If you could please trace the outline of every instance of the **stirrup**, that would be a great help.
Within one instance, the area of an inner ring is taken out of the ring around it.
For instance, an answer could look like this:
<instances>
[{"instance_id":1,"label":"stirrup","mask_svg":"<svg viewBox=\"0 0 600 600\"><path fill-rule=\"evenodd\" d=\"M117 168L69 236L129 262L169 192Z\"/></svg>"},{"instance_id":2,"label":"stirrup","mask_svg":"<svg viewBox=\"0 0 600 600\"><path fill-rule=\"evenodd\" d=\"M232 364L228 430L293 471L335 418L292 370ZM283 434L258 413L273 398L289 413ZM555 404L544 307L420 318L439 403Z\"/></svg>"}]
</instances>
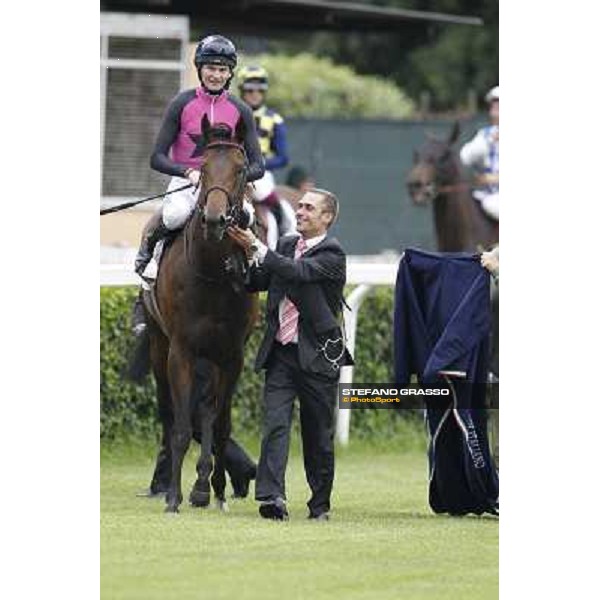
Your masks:
<instances>
[{"instance_id":1,"label":"stirrup","mask_svg":"<svg viewBox=\"0 0 600 600\"><path fill-rule=\"evenodd\" d=\"M135 337L139 337L140 336L145 332L147 328L147 325L144 321L143 323L139 323L135 325L132 327L132 331Z\"/></svg>"}]
</instances>

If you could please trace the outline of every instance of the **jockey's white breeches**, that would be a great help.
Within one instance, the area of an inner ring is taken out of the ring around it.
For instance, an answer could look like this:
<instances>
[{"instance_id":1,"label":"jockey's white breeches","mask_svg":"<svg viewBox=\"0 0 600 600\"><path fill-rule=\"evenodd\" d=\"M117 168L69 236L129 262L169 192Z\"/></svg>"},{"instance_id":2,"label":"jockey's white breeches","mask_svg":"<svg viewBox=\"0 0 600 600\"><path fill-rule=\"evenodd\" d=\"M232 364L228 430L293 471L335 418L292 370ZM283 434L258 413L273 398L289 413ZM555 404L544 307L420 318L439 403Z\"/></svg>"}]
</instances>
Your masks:
<instances>
[{"instance_id":1,"label":"jockey's white breeches","mask_svg":"<svg viewBox=\"0 0 600 600\"><path fill-rule=\"evenodd\" d=\"M273 175L270 171L265 171L263 177L251 183L254 187L254 197L257 202L261 202L265 200L275 189L275 181Z\"/></svg>"},{"instance_id":2,"label":"jockey's white breeches","mask_svg":"<svg viewBox=\"0 0 600 600\"><path fill-rule=\"evenodd\" d=\"M474 197L480 202L485 213L493 219L499 222L499 192L488 194L478 193L474 193Z\"/></svg>"},{"instance_id":3,"label":"jockey's white breeches","mask_svg":"<svg viewBox=\"0 0 600 600\"><path fill-rule=\"evenodd\" d=\"M182 228L191 214L198 199L200 188L196 189L191 187L171 194L165 197L162 208L162 217L164 225L170 230L174 230ZM181 187L190 182L187 178L173 177L170 182L167 191ZM254 207L244 199L244 210L250 215L250 224L254 223Z\"/></svg>"}]
</instances>

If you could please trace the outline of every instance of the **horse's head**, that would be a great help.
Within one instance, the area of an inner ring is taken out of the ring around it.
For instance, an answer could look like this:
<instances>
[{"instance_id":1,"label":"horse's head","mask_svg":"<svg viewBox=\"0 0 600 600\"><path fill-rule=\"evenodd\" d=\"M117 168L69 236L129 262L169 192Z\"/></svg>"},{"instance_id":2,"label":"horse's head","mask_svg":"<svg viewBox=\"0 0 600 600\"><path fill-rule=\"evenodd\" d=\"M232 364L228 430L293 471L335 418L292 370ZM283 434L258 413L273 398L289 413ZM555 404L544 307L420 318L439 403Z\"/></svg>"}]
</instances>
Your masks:
<instances>
[{"instance_id":1,"label":"horse's head","mask_svg":"<svg viewBox=\"0 0 600 600\"><path fill-rule=\"evenodd\" d=\"M413 202L418 205L423 205L437 197L440 187L454 182L459 173L459 169L453 148L459 136L461 126L456 122L447 140L442 140L427 134L424 144L414 152L413 165L406 178L406 183L409 194Z\"/></svg>"},{"instance_id":2,"label":"horse's head","mask_svg":"<svg viewBox=\"0 0 600 600\"><path fill-rule=\"evenodd\" d=\"M205 114L202 120L202 134L204 138L204 162L202 167L201 190L198 203L205 240L222 241L226 226L232 221L236 221L242 210L246 175L246 157L242 142L244 138L243 122L241 121L234 133L226 124L218 124L211 126Z\"/></svg>"}]
</instances>

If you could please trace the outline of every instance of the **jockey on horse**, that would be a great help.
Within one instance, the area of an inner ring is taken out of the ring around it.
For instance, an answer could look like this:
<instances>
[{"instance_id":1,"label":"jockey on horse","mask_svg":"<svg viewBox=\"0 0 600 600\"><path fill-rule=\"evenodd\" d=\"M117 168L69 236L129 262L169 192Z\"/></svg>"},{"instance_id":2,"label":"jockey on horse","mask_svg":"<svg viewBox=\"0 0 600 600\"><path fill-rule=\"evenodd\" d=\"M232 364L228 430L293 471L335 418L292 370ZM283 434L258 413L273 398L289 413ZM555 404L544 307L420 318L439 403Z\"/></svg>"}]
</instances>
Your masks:
<instances>
[{"instance_id":1,"label":"jockey on horse","mask_svg":"<svg viewBox=\"0 0 600 600\"><path fill-rule=\"evenodd\" d=\"M160 129L150 163L153 169L172 176L167 192L191 182L194 186L166 196L162 208L155 213L146 227L135 262L135 272L142 276L152 258L156 244L174 232L181 230L187 221L197 201L200 185L200 168L203 163L204 140L201 131L201 120L205 114L211 125L223 123L234 130L241 119L245 124L246 138L243 145L247 156L247 183L257 180L264 176L264 164L251 110L244 103L228 92L237 62L236 48L230 40L220 35L212 35L202 39L196 49L194 60L201 86L181 92L169 104ZM133 329L137 335L145 328L145 318L140 294L134 309ZM252 221L254 211L250 203L245 202L244 207L249 225ZM153 274L146 273L144 278L151 279Z\"/></svg>"},{"instance_id":2,"label":"jockey on horse","mask_svg":"<svg viewBox=\"0 0 600 600\"><path fill-rule=\"evenodd\" d=\"M269 77L267 71L261 66L246 66L241 69L238 75L238 84L240 96L244 102L251 107L256 124L261 151L265 162L265 173L262 178L254 182L254 200L264 209L272 213L277 222L267 228L267 236L268 244L273 250L280 236L295 230L296 222L294 210L286 201L280 198L275 188L275 182L272 171L286 167L289 161L287 147L287 131L283 116L266 106L265 101L266 94L269 88Z\"/></svg>"},{"instance_id":3,"label":"jockey on horse","mask_svg":"<svg viewBox=\"0 0 600 600\"><path fill-rule=\"evenodd\" d=\"M478 188L474 191L473 196L479 202L486 215L495 221L499 221L499 85L488 92L485 98L489 108L490 125L479 130L472 140L464 145L460 152L461 161L465 166L470 167L475 171Z\"/></svg>"}]
</instances>

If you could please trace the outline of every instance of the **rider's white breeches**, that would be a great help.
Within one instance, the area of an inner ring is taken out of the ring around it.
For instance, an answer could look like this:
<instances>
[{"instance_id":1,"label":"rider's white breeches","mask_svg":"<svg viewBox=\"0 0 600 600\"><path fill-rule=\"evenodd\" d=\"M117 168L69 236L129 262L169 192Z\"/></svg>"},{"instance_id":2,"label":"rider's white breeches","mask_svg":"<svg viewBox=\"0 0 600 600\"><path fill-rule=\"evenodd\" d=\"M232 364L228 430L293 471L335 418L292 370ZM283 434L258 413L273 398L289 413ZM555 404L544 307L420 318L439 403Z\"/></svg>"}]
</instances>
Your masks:
<instances>
[{"instance_id":1,"label":"rider's white breeches","mask_svg":"<svg viewBox=\"0 0 600 600\"><path fill-rule=\"evenodd\" d=\"M297 221L296 216L294 210L288 201L284 198L280 198L280 203L283 223L282 224L282 235L296 231Z\"/></svg>"},{"instance_id":2,"label":"rider's white breeches","mask_svg":"<svg viewBox=\"0 0 600 600\"><path fill-rule=\"evenodd\" d=\"M190 187L186 189L176 192L165 197L162 210L163 222L166 227L171 230L175 230L183 227L193 209L198 197L199 190ZM185 178L173 177L168 185L167 192L185 185L190 182Z\"/></svg>"},{"instance_id":3,"label":"rider's white breeches","mask_svg":"<svg viewBox=\"0 0 600 600\"><path fill-rule=\"evenodd\" d=\"M267 247L273 251L276 249L279 236L277 221L273 214L270 210L265 212L265 216L267 223L267 230L266 237Z\"/></svg>"},{"instance_id":4,"label":"rider's white breeches","mask_svg":"<svg viewBox=\"0 0 600 600\"><path fill-rule=\"evenodd\" d=\"M482 206L484 210L489 216L498 221L499 221L499 193L495 193L486 196L482 201Z\"/></svg>"},{"instance_id":5,"label":"rider's white breeches","mask_svg":"<svg viewBox=\"0 0 600 600\"><path fill-rule=\"evenodd\" d=\"M257 202L262 202L274 191L275 187L275 181L273 175L270 171L265 171L263 177L253 182L252 183L254 187L254 197Z\"/></svg>"},{"instance_id":6,"label":"rider's white breeches","mask_svg":"<svg viewBox=\"0 0 600 600\"><path fill-rule=\"evenodd\" d=\"M499 192L495 193L483 195L477 198L481 203L483 209L489 217L499 222Z\"/></svg>"},{"instance_id":7,"label":"rider's white breeches","mask_svg":"<svg viewBox=\"0 0 600 600\"><path fill-rule=\"evenodd\" d=\"M198 199L199 189L195 189L191 187L166 196L163 203L162 212L163 223L169 230L175 230L183 227L190 215ZM167 191L181 187L190 182L186 178L173 177L170 182ZM244 209L250 216L250 224L254 223L254 207L244 199Z\"/></svg>"}]
</instances>

